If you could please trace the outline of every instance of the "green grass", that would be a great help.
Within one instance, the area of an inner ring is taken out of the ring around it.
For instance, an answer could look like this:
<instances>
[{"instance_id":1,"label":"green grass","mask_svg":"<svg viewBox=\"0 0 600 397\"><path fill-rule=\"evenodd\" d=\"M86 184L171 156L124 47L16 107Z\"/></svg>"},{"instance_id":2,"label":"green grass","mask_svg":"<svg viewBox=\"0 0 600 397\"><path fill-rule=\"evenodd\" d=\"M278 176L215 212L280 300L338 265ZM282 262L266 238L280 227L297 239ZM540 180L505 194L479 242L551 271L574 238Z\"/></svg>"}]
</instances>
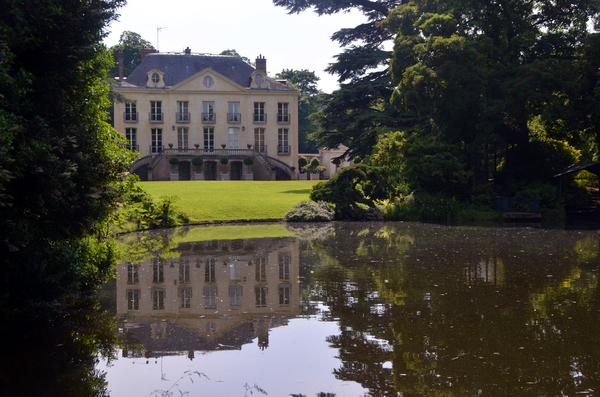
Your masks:
<instances>
[{"instance_id":1,"label":"green grass","mask_svg":"<svg viewBox=\"0 0 600 397\"><path fill-rule=\"evenodd\" d=\"M311 188L318 181L163 181L139 182L140 186L145 190L156 200L163 196L176 196L180 198L175 204L175 209L186 214L192 222L244 221L253 220L280 220L287 211L301 201L308 199Z\"/></svg>"}]
</instances>

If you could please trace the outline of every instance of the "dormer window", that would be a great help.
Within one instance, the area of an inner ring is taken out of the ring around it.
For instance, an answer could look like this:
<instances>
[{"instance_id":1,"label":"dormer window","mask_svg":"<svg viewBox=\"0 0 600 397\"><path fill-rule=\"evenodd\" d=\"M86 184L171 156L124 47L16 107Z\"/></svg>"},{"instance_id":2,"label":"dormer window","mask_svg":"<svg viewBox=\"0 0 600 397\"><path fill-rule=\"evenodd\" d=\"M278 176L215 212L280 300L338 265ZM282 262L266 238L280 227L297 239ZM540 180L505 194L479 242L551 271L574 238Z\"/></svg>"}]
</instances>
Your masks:
<instances>
[{"instance_id":1,"label":"dormer window","mask_svg":"<svg viewBox=\"0 0 600 397\"><path fill-rule=\"evenodd\" d=\"M262 75L256 75L255 78L255 83L260 86L261 85L263 84L264 80Z\"/></svg>"},{"instance_id":2,"label":"dormer window","mask_svg":"<svg viewBox=\"0 0 600 397\"><path fill-rule=\"evenodd\" d=\"M148 87L159 88L164 88L165 86L164 77L164 73L158 69L154 69L147 72L147 74L148 78L146 86Z\"/></svg>"},{"instance_id":3,"label":"dormer window","mask_svg":"<svg viewBox=\"0 0 600 397\"><path fill-rule=\"evenodd\" d=\"M152 81L154 84L158 84L160 80L160 77L158 73L153 73L151 77Z\"/></svg>"}]
</instances>

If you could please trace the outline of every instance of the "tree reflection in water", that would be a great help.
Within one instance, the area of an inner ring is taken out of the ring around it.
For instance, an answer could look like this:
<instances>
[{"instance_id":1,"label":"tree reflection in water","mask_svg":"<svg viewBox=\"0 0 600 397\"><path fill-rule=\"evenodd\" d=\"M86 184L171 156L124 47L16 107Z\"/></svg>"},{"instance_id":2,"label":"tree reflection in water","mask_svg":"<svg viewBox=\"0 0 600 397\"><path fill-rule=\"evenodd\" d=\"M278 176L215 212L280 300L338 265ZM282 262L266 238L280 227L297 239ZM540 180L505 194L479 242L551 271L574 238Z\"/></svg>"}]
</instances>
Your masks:
<instances>
[{"instance_id":1,"label":"tree reflection in water","mask_svg":"<svg viewBox=\"0 0 600 397\"><path fill-rule=\"evenodd\" d=\"M597 272L600 267L598 255L600 239L597 232L584 233L535 229L517 229L452 228L432 225L367 225L339 224L330 237L312 241L312 250L322 256L314 272L313 300L322 301L329 308L328 319L340 321L340 333L327 339L338 351L343 365L334 371L337 378L358 382L374 396L475 395L513 396L518 395L594 395L600 388L600 295Z\"/></svg>"},{"instance_id":2,"label":"tree reflection in water","mask_svg":"<svg viewBox=\"0 0 600 397\"><path fill-rule=\"evenodd\" d=\"M31 310L22 312L9 323L3 323L0 329L3 339L0 355L0 394L6 396L48 396L75 397L108 396L105 374L98 371L96 365L100 357L109 359L114 357L117 341L115 329L115 318L106 311L101 309L97 301L91 298L72 299L60 309L46 310L44 314Z\"/></svg>"}]
</instances>

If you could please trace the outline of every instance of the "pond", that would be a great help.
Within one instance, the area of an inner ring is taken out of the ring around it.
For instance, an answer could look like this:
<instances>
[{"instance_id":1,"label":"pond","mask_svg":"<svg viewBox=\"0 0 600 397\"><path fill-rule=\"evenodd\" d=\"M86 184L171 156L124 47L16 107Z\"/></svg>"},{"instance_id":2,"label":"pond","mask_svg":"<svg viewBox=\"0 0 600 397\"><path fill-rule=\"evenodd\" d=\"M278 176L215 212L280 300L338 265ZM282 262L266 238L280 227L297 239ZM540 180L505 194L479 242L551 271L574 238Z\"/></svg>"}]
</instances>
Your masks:
<instances>
[{"instance_id":1,"label":"pond","mask_svg":"<svg viewBox=\"0 0 600 397\"><path fill-rule=\"evenodd\" d=\"M417 223L333 223L321 225L293 224L193 227L138 233L121 237L125 257L117 266L116 279L101 291L102 308L95 306L94 323L99 323L103 331L89 331L99 349L113 359L101 359L83 378L92 378L112 396L241 396L260 395L281 396L517 396L595 395L600 388L600 255L600 232L527 228L452 227ZM110 340L105 329L114 329L111 345L103 339ZM78 328L81 340L88 334Z\"/></svg>"}]
</instances>

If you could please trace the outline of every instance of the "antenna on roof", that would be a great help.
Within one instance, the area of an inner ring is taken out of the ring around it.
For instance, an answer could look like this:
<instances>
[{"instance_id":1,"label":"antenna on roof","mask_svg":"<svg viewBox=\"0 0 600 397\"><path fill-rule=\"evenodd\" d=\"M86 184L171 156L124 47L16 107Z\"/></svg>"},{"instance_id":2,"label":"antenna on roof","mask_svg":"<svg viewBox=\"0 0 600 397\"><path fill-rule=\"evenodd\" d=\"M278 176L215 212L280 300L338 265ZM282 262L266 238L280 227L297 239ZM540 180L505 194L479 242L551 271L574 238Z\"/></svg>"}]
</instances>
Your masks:
<instances>
[{"instance_id":1,"label":"antenna on roof","mask_svg":"<svg viewBox=\"0 0 600 397\"><path fill-rule=\"evenodd\" d=\"M163 27L157 26L157 51L159 51L159 35L160 31L166 28L167 27Z\"/></svg>"}]
</instances>

